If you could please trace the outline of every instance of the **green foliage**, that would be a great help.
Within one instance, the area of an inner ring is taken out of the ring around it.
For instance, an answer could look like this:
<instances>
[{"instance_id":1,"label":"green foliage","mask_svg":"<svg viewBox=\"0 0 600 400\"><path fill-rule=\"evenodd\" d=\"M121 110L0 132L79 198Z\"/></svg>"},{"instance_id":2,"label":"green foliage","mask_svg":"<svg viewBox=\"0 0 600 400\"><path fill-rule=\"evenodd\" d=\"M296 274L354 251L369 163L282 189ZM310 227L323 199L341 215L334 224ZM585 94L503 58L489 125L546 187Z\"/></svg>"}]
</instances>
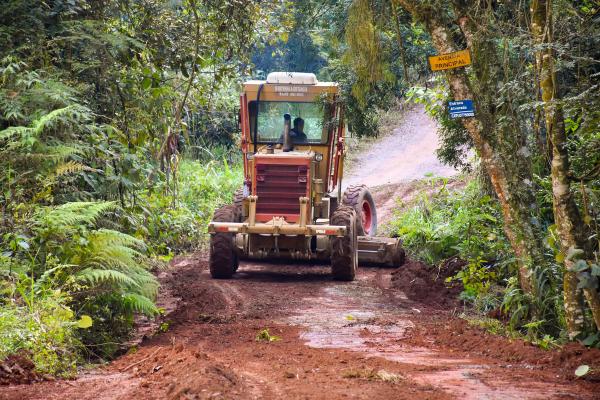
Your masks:
<instances>
[{"instance_id":1,"label":"green foliage","mask_svg":"<svg viewBox=\"0 0 600 400\"><path fill-rule=\"evenodd\" d=\"M221 162L213 161L191 161L183 160L179 166L178 180L177 185L179 191L177 195L164 195L162 191L153 190L145 193L140 198L143 223L138 224L135 236L145 238L148 242L152 253L160 255L167 255L194 249L203 243L201 239L206 233L206 227L212 216L214 209L218 206L232 201L233 192L241 186L242 178L242 170L239 164L232 169L226 161Z\"/></svg>"},{"instance_id":2,"label":"green foliage","mask_svg":"<svg viewBox=\"0 0 600 400\"><path fill-rule=\"evenodd\" d=\"M300 0L294 2L293 15L293 26L287 38L283 38L275 44L256 49L252 58L256 66L254 74L257 78L264 79L267 73L278 70L309 72L315 73L320 80L339 82L341 99L345 107L346 124L354 137L378 136L380 126L379 113L394 105L396 98L404 93L410 82L405 82L396 28L387 18L391 11L389 2L344 1L324 0ZM412 21L411 16L399 9L398 13L401 34L403 39L409 77L415 81L421 81L428 73L428 67L423 53L431 53L429 41L422 26Z\"/></svg>"},{"instance_id":3,"label":"green foliage","mask_svg":"<svg viewBox=\"0 0 600 400\"><path fill-rule=\"evenodd\" d=\"M348 46L344 56L344 60L352 69L356 76L356 80L352 88L353 97L356 98L361 106L366 105L366 95L369 93L374 82L380 82L389 78L388 68L382 56L380 39L377 33L375 23L373 10L368 0L354 0L350 6L348 12L348 18L345 32L345 36Z\"/></svg>"},{"instance_id":4,"label":"green foliage","mask_svg":"<svg viewBox=\"0 0 600 400\"><path fill-rule=\"evenodd\" d=\"M268 343L277 341L281 340L281 338L277 336L273 335L270 334L268 328L266 328L257 333L255 340L258 341L263 341Z\"/></svg>"},{"instance_id":5,"label":"green foliage","mask_svg":"<svg viewBox=\"0 0 600 400\"><path fill-rule=\"evenodd\" d=\"M523 293L516 276L516 263L512 249L504 233L502 216L497 200L481 193L481 184L476 180L471 180L463 189L448 190L444 179L432 179L422 185L423 193L412 203L402 208L397 214L393 223L396 232L403 240L404 246L416 257L430 264L438 264L447 258L457 256L468 263L453 279L460 279L465 289L460 298L472 302L476 310L482 313L498 310L509 317L507 329L525 332L530 341L541 341L547 333L554 337L560 336L562 312L562 302L559 283L562 272L558 264L549 262L546 268L539 267L532 271L535 287L532 295ZM535 309L535 318L531 317ZM592 284L596 281L585 281Z\"/></svg>"},{"instance_id":6,"label":"green foliage","mask_svg":"<svg viewBox=\"0 0 600 400\"><path fill-rule=\"evenodd\" d=\"M459 168L470 170L471 166L467 159L468 153L473 148L473 143L471 138L464 127L458 119L453 119L449 117L448 104L452 99L447 89L438 82L431 90L420 86L415 86L409 89L406 95L406 101L424 105L426 113L437 121L439 127L438 131L439 145L437 152L438 159L444 163L458 169Z\"/></svg>"},{"instance_id":7,"label":"green foliage","mask_svg":"<svg viewBox=\"0 0 600 400\"><path fill-rule=\"evenodd\" d=\"M31 354L37 371L43 373L68 376L75 373L77 363L80 359L80 353L81 345L77 334L78 330L74 312L68 306L69 300L68 296L59 290L45 290L43 294L33 297L27 294L29 281L25 277L17 282L18 290L25 295L16 301L3 302L0 307L0 360L10 355L18 353Z\"/></svg>"},{"instance_id":8,"label":"green foliage","mask_svg":"<svg viewBox=\"0 0 600 400\"><path fill-rule=\"evenodd\" d=\"M135 314L155 315L159 312L153 302L158 287L146 255L168 257L201 245L206 224L215 205L228 199L241 182L239 168L229 168L231 150L237 130L238 83L242 74L248 74L251 49L273 42L288 30L287 2L254 2L186 0L172 3L157 0L88 2L80 0L43 3L26 0L10 0L0 9L0 234L0 274L0 310L3 314L0 342L12 330L33 339L20 345L8 338L0 353L0 358L21 349L30 352L39 370L51 373L69 372L82 355L105 358L112 355L129 335ZM181 159L181 154L200 161L190 162Z\"/></svg>"},{"instance_id":9,"label":"green foliage","mask_svg":"<svg viewBox=\"0 0 600 400\"><path fill-rule=\"evenodd\" d=\"M18 235L18 246L10 245L15 237L7 234L1 244L11 249L3 253L12 257L12 262L2 265L0 271L13 281L3 290L8 296L7 301L25 302L31 304L45 304L49 292L68 293L68 306L77 311L77 315L89 315L94 322L91 328L78 334L84 345L95 345L95 353L106 357L116 350L115 346L104 346L105 341L98 338L112 338L125 337L131 327L134 313L142 313L151 316L159 312L153 302L158 286L156 280L146 267L143 254L145 247L143 242L129 235L115 230L99 227L100 219L117 210L115 203L91 202L71 202L59 206L39 207L32 214L25 230ZM34 358L41 355L33 351ZM28 290L22 290L27 282Z\"/></svg>"},{"instance_id":10,"label":"green foliage","mask_svg":"<svg viewBox=\"0 0 600 400\"><path fill-rule=\"evenodd\" d=\"M458 255L469 263L455 278L462 280L468 296L475 296L485 294L493 284L508 276L514 262L510 247L503 231L501 213L497 202L489 196L481 194L480 185L476 180L469 182L465 188L452 191L447 188L447 180L433 178L422 185L422 193L414 203L398 213L393 223L396 232L403 240L404 246L415 256L430 264L437 264L447 258Z\"/></svg>"},{"instance_id":11,"label":"green foliage","mask_svg":"<svg viewBox=\"0 0 600 400\"><path fill-rule=\"evenodd\" d=\"M551 336L546 334L539 338L530 334L524 335L520 332L516 330L511 326L507 325L495 318L481 317L465 317L465 320L471 325L479 327L492 334L506 337L512 339L520 339L525 340L545 350L551 350L559 347L559 344L557 340ZM535 323L533 325L540 325Z\"/></svg>"}]
</instances>

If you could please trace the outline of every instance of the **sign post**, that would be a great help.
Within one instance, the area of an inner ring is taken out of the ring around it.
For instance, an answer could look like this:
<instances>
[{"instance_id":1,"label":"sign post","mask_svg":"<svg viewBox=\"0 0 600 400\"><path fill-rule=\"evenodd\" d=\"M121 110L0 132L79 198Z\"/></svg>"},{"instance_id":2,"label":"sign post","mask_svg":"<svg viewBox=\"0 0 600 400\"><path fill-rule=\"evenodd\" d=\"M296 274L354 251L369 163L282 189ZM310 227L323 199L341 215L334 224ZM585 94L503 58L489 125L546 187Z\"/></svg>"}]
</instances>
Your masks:
<instances>
[{"instance_id":1,"label":"sign post","mask_svg":"<svg viewBox=\"0 0 600 400\"><path fill-rule=\"evenodd\" d=\"M450 115L451 118L455 118L474 117L474 113L473 102L472 100L462 100L458 101L451 101L448 103Z\"/></svg>"},{"instance_id":2,"label":"sign post","mask_svg":"<svg viewBox=\"0 0 600 400\"><path fill-rule=\"evenodd\" d=\"M471 64L471 59L469 49L459 51L435 56L431 56L428 58L432 71L438 71L457 68L466 66Z\"/></svg>"}]
</instances>

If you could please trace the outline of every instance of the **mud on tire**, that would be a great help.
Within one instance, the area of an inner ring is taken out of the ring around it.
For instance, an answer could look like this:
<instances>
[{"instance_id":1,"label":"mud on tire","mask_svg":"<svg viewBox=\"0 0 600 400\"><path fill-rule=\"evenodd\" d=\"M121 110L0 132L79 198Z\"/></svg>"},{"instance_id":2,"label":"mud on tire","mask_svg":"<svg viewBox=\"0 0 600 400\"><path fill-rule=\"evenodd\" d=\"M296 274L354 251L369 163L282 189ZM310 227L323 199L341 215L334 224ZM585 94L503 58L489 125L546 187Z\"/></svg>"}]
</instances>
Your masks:
<instances>
[{"instance_id":1,"label":"mud on tire","mask_svg":"<svg viewBox=\"0 0 600 400\"><path fill-rule=\"evenodd\" d=\"M345 205L350 206L355 210L357 218L357 235L362 236L373 236L376 234L377 226L377 217L375 205L373 198L367 186L363 184L358 185L350 185L345 191L342 198L342 204Z\"/></svg>"},{"instance_id":2,"label":"mud on tire","mask_svg":"<svg viewBox=\"0 0 600 400\"><path fill-rule=\"evenodd\" d=\"M243 222L243 203L244 197L243 193L244 189L243 186L239 188L234 192L233 200L234 210L234 222Z\"/></svg>"},{"instance_id":3,"label":"mud on tire","mask_svg":"<svg viewBox=\"0 0 600 400\"><path fill-rule=\"evenodd\" d=\"M231 278L237 269L238 265L238 260L234 245L233 237L232 233L219 232L211 235L210 242L209 267L211 276L218 279L224 279ZM234 222L235 214L235 206L229 205L218 208L215 212L213 219L214 222Z\"/></svg>"},{"instance_id":4,"label":"mud on tire","mask_svg":"<svg viewBox=\"0 0 600 400\"><path fill-rule=\"evenodd\" d=\"M356 228L356 214L354 208L347 206L340 206L334 212L331 219L331 225L346 226L347 230L345 236L341 237L333 237L331 241L331 265L333 278L337 280L350 281L354 280L358 264L358 257L357 250L358 246Z\"/></svg>"}]
</instances>

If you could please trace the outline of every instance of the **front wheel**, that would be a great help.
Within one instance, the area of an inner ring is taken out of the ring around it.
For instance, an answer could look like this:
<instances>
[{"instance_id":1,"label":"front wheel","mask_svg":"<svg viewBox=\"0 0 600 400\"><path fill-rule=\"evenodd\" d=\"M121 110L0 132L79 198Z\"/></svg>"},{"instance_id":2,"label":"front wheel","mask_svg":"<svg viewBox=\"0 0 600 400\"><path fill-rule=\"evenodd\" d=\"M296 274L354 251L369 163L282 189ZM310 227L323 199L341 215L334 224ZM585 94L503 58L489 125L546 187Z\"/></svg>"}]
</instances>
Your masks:
<instances>
[{"instance_id":1,"label":"front wheel","mask_svg":"<svg viewBox=\"0 0 600 400\"><path fill-rule=\"evenodd\" d=\"M238 266L238 260L234 245L233 233L219 232L211 235L210 242L209 267L211 276L217 279L226 279L231 278L236 271ZM223 206L215 211L213 219L214 222L234 222L235 216L235 206Z\"/></svg>"},{"instance_id":2,"label":"front wheel","mask_svg":"<svg viewBox=\"0 0 600 400\"><path fill-rule=\"evenodd\" d=\"M346 234L342 237L333 237L331 241L331 265L333 278L337 280L348 281L354 281L358 265L358 245L356 227L356 214L354 209L349 206L340 206L334 212L331 219L331 224L337 226L346 226Z\"/></svg>"}]
</instances>

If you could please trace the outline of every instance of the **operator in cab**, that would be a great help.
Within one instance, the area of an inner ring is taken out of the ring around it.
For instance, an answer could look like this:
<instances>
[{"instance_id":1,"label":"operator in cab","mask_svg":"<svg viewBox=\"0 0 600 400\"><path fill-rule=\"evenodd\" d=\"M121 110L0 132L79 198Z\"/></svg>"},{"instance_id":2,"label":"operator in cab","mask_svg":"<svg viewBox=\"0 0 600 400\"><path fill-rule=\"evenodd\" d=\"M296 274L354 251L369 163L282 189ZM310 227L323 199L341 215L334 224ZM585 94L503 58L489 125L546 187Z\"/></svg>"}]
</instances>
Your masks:
<instances>
[{"instance_id":1,"label":"operator in cab","mask_svg":"<svg viewBox=\"0 0 600 400\"><path fill-rule=\"evenodd\" d=\"M290 134L294 143L306 143L308 140L307 136L304 132L304 121L302 118L298 117L293 120L293 127L290 131Z\"/></svg>"},{"instance_id":2,"label":"operator in cab","mask_svg":"<svg viewBox=\"0 0 600 400\"><path fill-rule=\"evenodd\" d=\"M307 135L304 132L304 119L298 117L293 120L293 127L289 133L293 144L298 144L307 143L308 141ZM277 143L279 144L283 144L283 133L279 139Z\"/></svg>"}]
</instances>

